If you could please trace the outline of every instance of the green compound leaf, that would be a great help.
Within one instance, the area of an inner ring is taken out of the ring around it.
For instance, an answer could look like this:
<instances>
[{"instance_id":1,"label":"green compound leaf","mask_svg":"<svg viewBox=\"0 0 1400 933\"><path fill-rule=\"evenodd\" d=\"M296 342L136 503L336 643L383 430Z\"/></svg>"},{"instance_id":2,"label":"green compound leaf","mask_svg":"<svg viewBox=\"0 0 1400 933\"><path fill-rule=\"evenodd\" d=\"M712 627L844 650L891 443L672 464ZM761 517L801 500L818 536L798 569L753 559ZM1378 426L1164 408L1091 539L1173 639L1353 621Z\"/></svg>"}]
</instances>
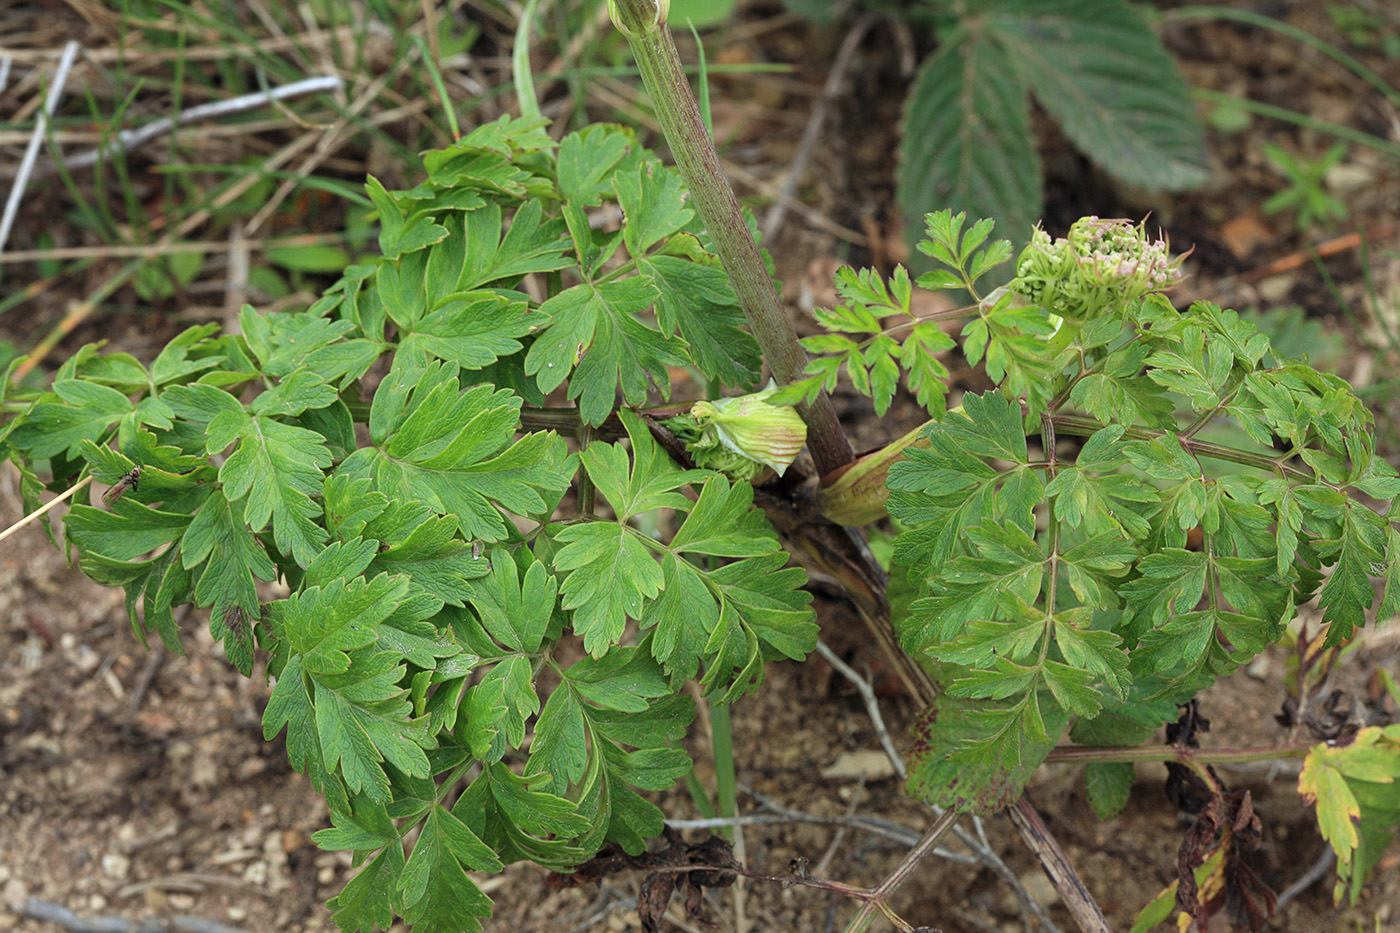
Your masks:
<instances>
[{"instance_id":1,"label":"green compound leaf","mask_svg":"<svg viewBox=\"0 0 1400 933\"><path fill-rule=\"evenodd\" d=\"M495 282L514 282L527 273L552 271L569 267L574 261L565 254L572 248L563 220L544 219L542 203L533 200L527 202L515 213L503 237L502 211L494 202L466 213L457 219L450 215L442 219L450 236L432 250L426 271L443 281L434 291L441 296L478 289Z\"/></svg>"},{"instance_id":2,"label":"green compound leaf","mask_svg":"<svg viewBox=\"0 0 1400 933\"><path fill-rule=\"evenodd\" d=\"M276 576L276 568L263 546L253 534L244 517L244 504L240 501L230 501L223 490L216 490L203 504L192 520L181 542L180 554L183 568L196 575L194 600L198 606L216 606L226 613L228 607L237 607L247 619L257 619L262 615L256 581L271 582Z\"/></svg>"},{"instance_id":3,"label":"green compound leaf","mask_svg":"<svg viewBox=\"0 0 1400 933\"><path fill-rule=\"evenodd\" d=\"M271 521L276 545L304 567L313 559L327 536L315 520L322 512L311 496L320 494L325 479L323 471L332 461L322 435L306 429L285 424L266 416L250 416L242 410L217 414L208 424L206 446L208 453L217 453L237 442L237 448L222 465L219 475L230 500L245 500L244 517L255 532L264 529Z\"/></svg>"},{"instance_id":4,"label":"green compound leaf","mask_svg":"<svg viewBox=\"0 0 1400 933\"><path fill-rule=\"evenodd\" d=\"M420 503L406 503L395 501L385 514L366 525L365 533L381 541L368 569L391 574L404 574L410 584L410 592L426 594L449 605L462 606L474 591L469 581L486 573L487 561L474 553L472 544L457 536L458 520L451 516L436 516Z\"/></svg>"},{"instance_id":5,"label":"green compound leaf","mask_svg":"<svg viewBox=\"0 0 1400 933\"><path fill-rule=\"evenodd\" d=\"M37 459L49 458L60 454L75 455L85 441L98 441L116 422L136 409L127 396L110 387L77 379L60 379L35 407L21 418L17 419L7 440L9 445Z\"/></svg>"},{"instance_id":6,"label":"green compound leaf","mask_svg":"<svg viewBox=\"0 0 1400 933\"><path fill-rule=\"evenodd\" d=\"M601 657L620 640L627 617L639 619L646 603L657 596L664 584L661 568L639 533L618 523L597 521L563 528L557 537L564 545L555 556L554 565L565 576L561 585L564 609L573 611L574 630L583 637L585 651L594 657Z\"/></svg>"},{"instance_id":7,"label":"green compound leaf","mask_svg":"<svg viewBox=\"0 0 1400 933\"><path fill-rule=\"evenodd\" d=\"M486 630L500 643L515 651L537 652L551 621L555 609L559 586L558 579L549 573L544 564L531 559L522 580L517 563L505 550L494 550L490 559L491 573L469 583L471 603Z\"/></svg>"},{"instance_id":8,"label":"green compound leaf","mask_svg":"<svg viewBox=\"0 0 1400 933\"><path fill-rule=\"evenodd\" d=\"M620 416L632 445L632 458L630 466L627 453L621 444L592 443L582 452L581 459L590 477L623 522L637 515L659 508L688 509L691 501L675 490L681 486L707 479L715 474L710 470L681 470L652 438L648 429L637 415L624 410Z\"/></svg>"},{"instance_id":9,"label":"green compound leaf","mask_svg":"<svg viewBox=\"0 0 1400 933\"><path fill-rule=\"evenodd\" d=\"M639 166L635 172L617 173L612 180L624 217L623 238L629 252L634 257L640 258L656 243L685 227L695 215L687 205L684 183L678 172L649 161Z\"/></svg>"},{"instance_id":10,"label":"green compound leaf","mask_svg":"<svg viewBox=\"0 0 1400 933\"><path fill-rule=\"evenodd\" d=\"M327 902L335 922L344 933L372 933L390 928L394 917L394 893L405 864L402 847L396 843L386 846L345 885L341 892ZM327 837L322 843L325 848L340 848L340 842Z\"/></svg>"},{"instance_id":11,"label":"green compound leaf","mask_svg":"<svg viewBox=\"0 0 1400 933\"><path fill-rule=\"evenodd\" d=\"M654 307L661 332L666 335L678 334L687 344L694 363L706 376L730 385L748 388L757 380L761 371L761 355L756 339L744 328L747 320L726 275L713 258L705 255L702 261L655 253L638 260L638 270L649 275L659 293Z\"/></svg>"},{"instance_id":12,"label":"green compound leaf","mask_svg":"<svg viewBox=\"0 0 1400 933\"><path fill-rule=\"evenodd\" d=\"M1041 169L1030 124L1029 90L1016 61L999 40L992 16L969 17L940 39L939 50L921 66L905 102L899 150L898 198L907 218L911 241L916 239L924 214L944 207L995 220L998 229L1019 242L1029 238L1042 202Z\"/></svg>"},{"instance_id":13,"label":"green compound leaf","mask_svg":"<svg viewBox=\"0 0 1400 933\"><path fill-rule=\"evenodd\" d=\"M426 777L431 772L425 750L435 744L424 719L414 719L406 691L399 683L406 671L400 653L378 649L382 627L408 595L408 580L381 574L370 581L341 579L294 594L282 603L282 627L291 653L264 715L264 735L269 738L285 727L291 761L320 787L339 784L380 804L392 799L385 762L409 777Z\"/></svg>"},{"instance_id":14,"label":"green compound leaf","mask_svg":"<svg viewBox=\"0 0 1400 933\"><path fill-rule=\"evenodd\" d=\"M441 360L453 362L468 370L479 369L495 362L498 358L511 356L523 348L518 338L532 332L537 318L530 316L525 301L512 301L489 291L457 295L443 302L423 317L413 322L400 345L399 353L426 353Z\"/></svg>"},{"instance_id":15,"label":"green compound leaf","mask_svg":"<svg viewBox=\"0 0 1400 933\"><path fill-rule=\"evenodd\" d=\"M541 391L550 392L568 378L568 398L577 399L585 422L597 426L614 410L619 383L625 400L634 406L646 403L648 390L654 385L669 398L670 377L666 366L684 366L687 360L682 343L661 333L636 318L656 301L661 294L649 276L639 275L618 280L582 283L559 293L542 304L538 312L551 318L547 330L537 338L525 357L525 372L536 377Z\"/></svg>"},{"instance_id":16,"label":"green compound leaf","mask_svg":"<svg viewBox=\"0 0 1400 933\"><path fill-rule=\"evenodd\" d=\"M642 153L632 129L617 125L595 124L567 136L561 141L558 152L558 178L560 194L568 201L580 206L596 205L602 198L613 194L614 177L624 177Z\"/></svg>"},{"instance_id":17,"label":"green compound leaf","mask_svg":"<svg viewBox=\"0 0 1400 933\"><path fill-rule=\"evenodd\" d=\"M1356 501L1347 499L1342 516L1342 533L1336 549L1336 560L1330 577L1319 595L1319 604L1323 610L1323 621L1330 624L1327 642L1329 646L1344 644L1351 636L1355 628L1364 625L1366 612L1376 597L1368 575L1372 567L1383 565L1386 545L1386 528L1378 515Z\"/></svg>"},{"instance_id":18,"label":"green compound leaf","mask_svg":"<svg viewBox=\"0 0 1400 933\"><path fill-rule=\"evenodd\" d=\"M401 357L375 396L370 415L371 436L376 446L361 448L343 461L336 474L352 480L368 478L375 490L404 501L421 500L438 514L456 516L463 536L495 542L507 533L498 505L520 516L546 513L571 480L564 440L551 433L534 433L514 441L521 401L513 392L483 385L460 391L456 367L432 361L418 371Z\"/></svg>"},{"instance_id":19,"label":"green compound leaf","mask_svg":"<svg viewBox=\"0 0 1400 933\"><path fill-rule=\"evenodd\" d=\"M453 813L440 806L433 806L399 878L396 894L403 905L403 916L413 929L446 933L476 933L482 929L481 919L491 916L491 901L465 873L470 870L501 871L503 865L493 850Z\"/></svg>"}]
</instances>

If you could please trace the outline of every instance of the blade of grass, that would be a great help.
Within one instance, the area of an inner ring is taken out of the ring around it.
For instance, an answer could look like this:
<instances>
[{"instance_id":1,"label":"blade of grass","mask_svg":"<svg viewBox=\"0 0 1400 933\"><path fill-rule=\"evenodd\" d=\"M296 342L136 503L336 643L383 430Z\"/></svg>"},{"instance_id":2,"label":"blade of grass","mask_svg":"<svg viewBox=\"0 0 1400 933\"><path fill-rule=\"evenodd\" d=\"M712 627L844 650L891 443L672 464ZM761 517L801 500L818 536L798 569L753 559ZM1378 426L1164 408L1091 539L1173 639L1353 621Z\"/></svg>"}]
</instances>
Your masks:
<instances>
[{"instance_id":1,"label":"blade of grass","mask_svg":"<svg viewBox=\"0 0 1400 933\"><path fill-rule=\"evenodd\" d=\"M460 140L461 134L454 105L443 80L435 58L421 36L414 36L413 40L425 65L437 94L441 106L446 118L454 141Z\"/></svg>"},{"instance_id":2,"label":"blade of grass","mask_svg":"<svg viewBox=\"0 0 1400 933\"><path fill-rule=\"evenodd\" d=\"M530 61L531 36L534 19L540 0L527 0L521 12L512 52L512 72L516 96L522 118L533 121L538 121L543 119L536 95Z\"/></svg>"},{"instance_id":3,"label":"blade of grass","mask_svg":"<svg viewBox=\"0 0 1400 933\"><path fill-rule=\"evenodd\" d=\"M1193 88L1191 92L1194 98L1214 104L1228 104L1250 112L1314 130L1329 135L1375 149L1393 157L1400 158L1400 145L1370 134L1339 124L1319 119L1290 109L1262 103L1246 98L1202 88Z\"/></svg>"}]
</instances>

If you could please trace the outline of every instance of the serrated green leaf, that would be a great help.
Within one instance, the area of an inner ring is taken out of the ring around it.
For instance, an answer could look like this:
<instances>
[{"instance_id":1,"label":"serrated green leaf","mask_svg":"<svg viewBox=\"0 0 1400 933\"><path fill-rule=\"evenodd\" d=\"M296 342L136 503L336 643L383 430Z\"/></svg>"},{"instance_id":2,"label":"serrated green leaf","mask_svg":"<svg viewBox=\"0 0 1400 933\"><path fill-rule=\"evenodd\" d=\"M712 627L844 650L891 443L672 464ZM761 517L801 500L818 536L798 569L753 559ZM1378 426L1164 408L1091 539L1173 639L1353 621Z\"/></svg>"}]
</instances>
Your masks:
<instances>
[{"instance_id":1,"label":"serrated green leaf","mask_svg":"<svg viewBox=\"0 0 1400 933\"><path fill-rule=\"evenodd\" d=\"M530 315L524 302L514 302L494 293L478 292L456 296L447 300L413 323L403 337L398 353L424 352L440 359L453 362L467 370L479 369L520 350L523 346L517 338L532 332L538 318Z\"/></svg>"},{"instance_id":2,"label":"serrated green leaf","mask_svg":"<svg viewBox=\"0 0 1400 933\"><path fill-rule=\"evenodd\" d=\"M215 454L237 442L237 447L220 468L219 475L230 500L245 500L245 519L256 532L271 524L278 547L292 555L302 567L310 562L325 540L325 532L315 521L321 510L311 497L320 494L325 477L323 471L332 461L322 435L263 416L252 416L240 411L217 414L208 424L206 450Z\"/></svg>"},{"instance_id":3,"label":"serrated green leaf","mask_svg":"<svg viewBox=\"0 0 1400 933\"><path fill-rule=\"evenodd\" d=\"M229 500L223 490L216 490L203 504L190 523L181 542L181 560L183 568L199 573L194 598L199 606L238 606L249 619L261 616L256 581L271 582L276 576L276 567L245 521L243 502Z\"/></svg>"},{"instance_id":4,"label":"serrated green leaf","mask_svg":"<svg viewBox=\"0 0 1400 933\"><path fill-rule=\"evenodd\" d=\"M694 211L687 207L685 186L678 172L654 162L645 162L634 172L619 172L613 175L612 182L624 215L623 236L629 253L635 258L641 258L652 245L685 227L694 216Z\"/></svg>"},{"instance_id":5,"label":"serrated green leaf","mask_svg":"<svg viewBox=\"0 0 1400 933\"><path fill-rule=\"evenodd\" d=\"M655 302L655 311L661 332L667 335L677 334L688 344L690 357L702 373L727 385L749 388L758 379L761 369L761 353L756 340L745 328L747 319L723 269L709 262L699 262L668 255L652 254L638 261L638 270L649 275L659 294Z\"/></svg>"},{"instance_id":6,"label":"serrated green leaf","mask_svg":"<svg viewBox=\"0 0 1400 933\"><path fill-rule=\"evenodd\" d=\"M555 556L555 568L565 574L560 587L564 609L573 611L573 628L583 639L585 650L594 657L602 657L620 639L627 618L640 619L645 604L658 595L664 582L662 572L650 550L631 529L613 522L594 522L563 528L557 537L565 545Z\"/></svg>"},{"instance_id":7,"label":"serrated green leaf","mask_svg":"<svg viewBox=\"0 0 1400 933\"><path fill-rule=\"evenodd\" d=\"M530 652L538 650L555 609L559 585L557 580L540 561L531 560L522 581L517 563L504 549L493 550L490 560L491 573L473 581L470 585L470 601L486 630L499 642L512 650Z\"/></svg>"},{"instance_id":8,"label":"serrated green leaf","mask_svg":"<svg viewBox=\"0 0 1400 933\"><path fill-rule=\"evenodd\" d=\"M488 384L459 392L457 369L434 361L417 373L396 363L372 403L370 425L375 446L362 448L343 461L335 473L351 479L370 479L375 490L404 501L420 500L439 514L456 516L464 537L494 542L506 534L506 524L496 504L518 515L540 515L554 505L544 497L558 496L572 479L563 440L551 433L534 433L515 441L520 399L508 390L495 391Z\"/></svg>"},{"instance_id":9,"label":"serrated green leaf","mask_svg":"<svg viewBox=\"0 0 1400 933\"><path fill-rule=\"evenodd\" d=\"M80 448L83 441L97 441L120 419L135 409L126 395L110 387L77 379L56 380L49 394L16 422L7 439L8 444L35 459L45 459L61 454L74 455Z\"/></svg>"},{"instance_id":10,"label":"serrated green leaf","mask_svg":"<svg viewBox=\"0 0 1400 933\"><path fill-rule=\"evenodd\" d=\"M683 485L708 479L715 475L709 470L681 470L652 438L645 424L632 412L624 411L619 414L633 447L630 466L627 453L620 444L593 443L583 451L580 458L591 479L616 512L620 522L657 508L688 509L691 501L674 490Z\"/></svg>"},{"instance_id":11,"label":"serrated green leaf","mask_svg":"<svg viewBox=\"0 0 1400 933\"><path fill-rule=\"evenodd\" d=\"M580 283L552 297L541 306L538 313L549 316L548 329L538 336L526 355L525 372L536 377L541 391L550 392L568 378L568 398L577 399L583 419L590 425L599 425L614 410L619 383L625 400L632 405L643 405L653 384L667 398L671 382L667 366L686 365L684 347L636 318L661 295L649 276L639 275L618 280Z\"/></svg>"},{"instance_id":12,"label":"serrated green leaf","mask_svg":"<svg viewBox=\"0 0 1400 933\"><path fill-rule=\"evenodd\" d=\"M540 786L542 790L562 796L570 786L583 780L588 760L587 720L583 708L571 688L562 685L552 693L545 705L536 724L534 739L531 746L528 773L549 775L549 782Z\"/></svg>"},{"instance_id":13,"label":"serrated green leaf","mask_svg":"<svg viewBox=\"0 0 1400 933\"><path fill-rule=\"evenodd\" d=\"M394 844L386 847L346 883L342 891L327 902L336 925L346 933L368 933L389 928L394 919L393 896L404 867L405 859L401 846Z\"/></svg>"},{"instance_id":14,"label":"serrated green leaf","mask_svg":"<svg viewBox=\"0 0 1400 933\"><path fill-rule=\"evenodd\" d=\"M82 549L120 560L131 560L179 538L190 523L191 517L187 514L160 511L124 497L110 504L111 512L79 504L72 506L64 520L64 525L70 538Z\"/></svg>"},{"instance_id":15,"label":"serrated green leaf","mask_svg":"<svg viewBox=\"0 0 1400 933\"><path fill-rule=\"evenodd\" d=\"M909 222L906 226L914 240L921 225L916 221L932 210L946 207L995 220L998 228L1018 241L1028 239L1042 204L1041 169L1030 124L1029 89L1016 62L989 27L989 17L964 18L957 28L941 36L938 51L921 66L905 101L897 178L897 196Z\"/></svg>"},{"instance_id":16,"label":"serrated green leaf","mask_svg":"<svg viewBox=\"0 0 1400 933\"><path fill-rule=\"evenodd\" d=\"M1124 762L1092 762L1085 767L1085 783L1088 800L1096 816L1102 820L1115 819L1126 807L1135 776L1133 764Z\"/></svg>"},{"instance_id":17,"label":"serrated green leaf","mask_svg":"<svg viewBox=\"0 0 1400 933\"><path fill-rule=\"evenodd\" d=\"M473 291L496 282L511 282L528 273L552 271L569 267L574 262L565 254L571 247L563 221L556 219L544 219L542 203L532 200L522 205L512 218L508 230L503 234L502 212L494 202L462 215L460 222L450 217L443 219L451 235L433 251L428 268L435 268L440 261L446 265L446 275L456 270L456 281L441 294Z\"/></svg>"},{"instance_id":18,"label":"serrated green leaf","mask_svg":"<svg viewBox=\"0 0 1400 933\"><path fill-rule=\"evenodd\" d=\"M559 146L557 163L560 194L567 200L582 206L596 205L602 197L613 193L613 179L615 175L625 175L626 157L640 149L633 130L617 125L595 124L564 137Z\"/></svg>"},{"instance_id":19,"label":"serrated green leaf","mask_svg":"<svg viewBox=\"0 0 1400 933\"><path fill-rule=\"evenodd\" d=\"M994 35L1038 99L1082 151L1111 174L1130 185L1175 190L1200 185L1209 174L1204 136L1191 99L1170 54L1129 4L1120 0L1000 0L987 28Z\"/></svg>"},{"instance_id":20,"label":"serrated green leaf","mask_svg":"<svg viewBox=\"0 0 1400 933\"><path fill-rule=\"evenodd\" d=\"M409 580L411 593L425 593L449 605L462 606L474 591L469 581L487 573L487 560L474 553L473 545L457 536L457 520L451 516L434 516L421 513L415 502L407 508L419 514L410 531L404 536L392 535L374 555L370 569L390 574L402 574ZM382 517L366 529L370 533L380 532L386 522Z\"/></svg>"},{"instance_id":21,"label":"serrated green leaf","mask_svg":"<svg viewBox=\"0 0 1400 933\"><path fill-rule=\"evenodd\" d=\"M1365 614L1376 597L1368 575L1371 568L1383 561L1385 534L1379 518L1366 507L1352 500L1347 500L1343 518L1342 534L1336 561L1331 574L1319 595L1318 604L1323 610L1323 621L1330 625L1327 642L1329 646L1343 644L1350 638L1353 630L1365 624Z\"/></svg>"}]
</instances>

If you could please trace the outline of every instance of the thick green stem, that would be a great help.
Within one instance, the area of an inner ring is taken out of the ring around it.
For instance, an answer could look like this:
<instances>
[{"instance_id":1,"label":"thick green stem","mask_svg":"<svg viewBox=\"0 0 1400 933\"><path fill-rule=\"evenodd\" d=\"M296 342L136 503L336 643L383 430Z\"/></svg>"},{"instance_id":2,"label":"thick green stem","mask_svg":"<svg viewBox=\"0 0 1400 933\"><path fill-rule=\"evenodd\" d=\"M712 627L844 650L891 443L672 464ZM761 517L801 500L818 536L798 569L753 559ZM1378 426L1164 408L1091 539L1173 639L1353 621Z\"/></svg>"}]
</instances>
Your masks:
<instances>
[{"instance_id":1,"label":"thick green stem","mask_svg":"<svg viewBox=\"0 0 1400 933\"><path fill-rule=\"evenodd\" d=\"M662 10L659 14L655 0L615 0L610 5L614 22L628 39L659 122L690 193L691 201L708 231L776 381L783 385L803 376L808 358L778 297L707 132ZM798 407L808 426L808 445L820 473L826 473L852 460L854 455L827 396L822 393L811 405Z\"/></svg>"}]
</instances>

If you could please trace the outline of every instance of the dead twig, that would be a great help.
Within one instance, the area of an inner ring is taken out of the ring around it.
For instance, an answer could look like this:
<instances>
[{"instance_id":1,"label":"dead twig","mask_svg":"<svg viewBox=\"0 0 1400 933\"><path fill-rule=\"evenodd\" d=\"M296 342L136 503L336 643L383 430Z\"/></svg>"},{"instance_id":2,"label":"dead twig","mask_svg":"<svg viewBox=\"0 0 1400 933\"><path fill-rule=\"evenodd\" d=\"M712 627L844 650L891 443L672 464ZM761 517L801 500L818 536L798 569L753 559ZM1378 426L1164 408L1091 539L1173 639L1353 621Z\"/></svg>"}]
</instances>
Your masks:
<instances>
[{"instance_id":1,"label":"dead twig","mask_svg":"<svg viewBox=\"0 0 1400 933\"><path fill-rule=\"evenodd\" d=\"M56 925L73 933L247 933L242 929L204 918L189 916L179 916L166 919L148 919L139 921L113 916L84 918L68 908L29 896L20 912L20 916Z\"/></svg>"},{"instance_id":2,"label":"dead twig","mask_svg":"<svg viewBox=\"0 0 1400 933\"><path fill-rule=\"evenodd\" d=\"M63 501L91 483L92 477L88 476L56 497L2 531L0 531L0 542L16 532L44 515Z\"/></svg>"},{"instance_id":3,"label":"dead twig","mask_svg":"<svg viewBox=\"0 0 1400 933\"><path fill-rule=\"evenodd\" d=\"M4 250L40 147L45 135L49 120L57 106L79 47L77 41L70 41L65 46L43 107L38 116L33 134L26 149L0 219L0 253Z\"/></svg>"},{"instance_id":4,"label":"dead twig","mask_svg":"<svg viewBox=\"0 0 1400 933\"><path fill-rule=\"evenodd\" d=\"M66 158L55 157L55 165L43 173L57 172L57 162L70 170L90 166L119 152L132 150L185 124L247 111L285 100L310 94L336 91L343 87L343 81L338 75L315 77L259 92L188 108L175 117L162 117L135 129L121 131L103 146Z\"/></svg>"},{"instance_id":5,"label":"dead twig","mask_svg":"<svg viewBox=\"0 0 1400 933\"><path fill-rule=\"evenodd\" d=\"M1276 903L1276 912L1281 911L1287 903L1296 898L1324 877L1335 863L1336 857L1335 852L1329 844L1320 856L1304 875L1279 894Z\"/></svg>"},{"instance_id":6,"label":"dead twig","mask_svg":"<svg viewBox=\"0 0 1400 933\"><path fill-rule=\"evenodd\" d=\"M887 757L901 780L906 779L907 773L903 760L895 748L884 722L873 688L867 679L862 677L843 661L822 641L818 640L816 649L828 663L850 682L861 696L878 738Z\"/></svg>"},{"instance_id":7,"label":"dead twig","mask_svg":"<svg viewBox=\"0 0 1400 933\"><path fill-rule=\"evenodd\" d=\"M1063 901L1084 933L1113 933L1106 919L1069 860L1028 799L1024 795L1007 811L1011 820L1054 884Z\"/></svg>"}]
</instances>

